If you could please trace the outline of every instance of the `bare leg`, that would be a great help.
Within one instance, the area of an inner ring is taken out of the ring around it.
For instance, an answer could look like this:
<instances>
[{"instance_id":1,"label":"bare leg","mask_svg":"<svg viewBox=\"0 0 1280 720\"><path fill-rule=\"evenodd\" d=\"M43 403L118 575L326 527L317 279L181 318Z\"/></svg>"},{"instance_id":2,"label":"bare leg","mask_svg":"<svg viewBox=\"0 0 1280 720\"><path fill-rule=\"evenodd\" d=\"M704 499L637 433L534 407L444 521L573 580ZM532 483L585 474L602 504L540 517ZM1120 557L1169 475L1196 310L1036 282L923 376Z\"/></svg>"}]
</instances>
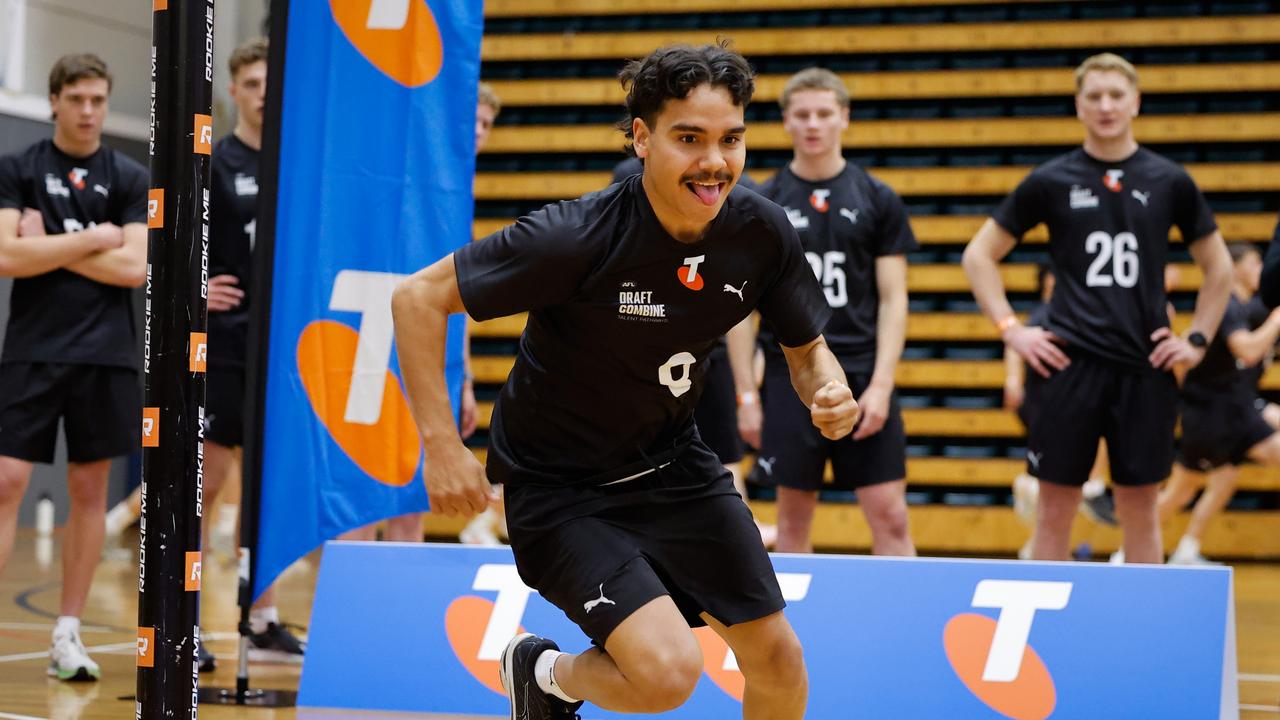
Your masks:
<instances>
[{"instance_id":1,"label":"bare leg","mask_svg":"<svg viewBox=\"0 0 1280 720\"><path fill-rule=\"evenodd\" d=\"M862 487L857 490L858 499L871 531L873 553L877 555L900 556L915 556L916 552L909 533L909 524L905 491L905 479Z\"/></svg>"},{"instance_id":2,"label":"bare leg","mask_svg":"<svg viewBox=\"0 0 1280 720\"><path fill-rule=\"evenodd\" d=\"M669 596L662 596L647 603L622 622L607 638L604 650L593 648L579 655L566 654L557 658L554 671L557 683L570 696L585 700L604 709L632 713L657 713L666 712L682 705L692 693L702 673L702 656L700 648L690 628Z\"/></svg>"},{"instance_id":3,"label":"bare leg","mask_svg":"<svg viewBox=\"0 0 1280 720\"><path fill-rule=\"evenodd\" d=\"M1152 484L1139 486L1114 486L1117 516L1123 532L1123 547L1126 562L1160 564L1164 560L1161 539L1161 527L1156 504L1158 485Z\"/></svg>"},{"instance_id":4,"label":"bare leg","mask_svg":"<svg viewBox=\"0 0 1280 720\"><path fill-rule=\"evenodd\" d=\"M218 506L216 501L227 483L229 475L234 472L237 457L235 449L206 439L204 450L202 547L208 546L209 535L212 524L210 517Z\"/></svg>"},{"instance_id":5,"label":"bare leg","mask_svg":"<svg viewBox=\"0 0 1280 720\"><path fill-rule=\"evenodd\" d=\"M1188 504L1204 481L1203 473L1190 470L1179 463L1175 463L1170 477L1159 492L1157 503L1159 517L1162 522L1167 521Z\"/></svg>"},{"instance_id":6,"label":"bare leg","mask_svg":"<svg viewBox=\"0 0 1280 720\"><path fill-rule=\"evenodd\" d=\"M62 587L59 615L80 617L89 593L94 573L100 559L105 533L106 497L110 459L86 463L68 463L68 484L70 508L64 532L62 554Z\"/></svg>"},{"instance_id":7,"label":"bare leg","mask_svg":"<svg viewBox=\"0 0 1280 720\"><path fill-rule=\"evenodd\" d=\"M376 541L378 523L374 522L362 527L353 529L340 534L336 539L342 541Z\"/></svg>"},{"instance_id":8,"label":"bare leg","mask_svg":"<svg viewBox=\"0 0 1280 720\"><path fill-rule=\"evenodd\" d=\"M813 517L818 503L818 491L800 490L778 486L777 491L778 538L777 547L778 552L809 553L813 551L811 534Z\"/></svg>"},{"instance_id":9,"label":"bare leg","mask_svg":"<svg viewBox=\"0 0 1280 720\"><path fill-rule=\"evenodd\" d=\"M702 617L726 642L733 651L745 679L745 690L743 700L743 720L798 720L803 717L807 703L808 682L801 644L783 613L779 612L761 619L727 627L704 613Z\"/></svg>"},{"instance_id":10,"label":"bare leg","mask_svg":"<svg viewBox=\"0 0 1280 720\"><path fill-rule=\"evenodd\" d=\"M1208 474L1206 489L1194 506L1189 523L1184 535L1197 541L1201 541L1211 519L1225 508L1234 494L1238 476L1238 467L1233 465L1227 465L1215 469Z\"/></svg>"},{"instance_id":11,"label":"bare leg","mask_svg":"<svg viewBox=\"0 0 1280 720\"><path fill-rule=\"evenodd\" d=\"M420 543L424 540L423 517L425 513L417 512L390 518L387 523L384 539L388 541Z\"/></svg>"},{"instance_id":12,"label":"bare leg","mask_svg":"<svg viewBox=\"0 0 1280 720\"><path fill-rule=\"evenodd\" d=\"M1032 557L1036 560L1068 560L1070 555L1070 533L1081 497L1081 487L1057 484L1040 480L1037 510L1037 523L1033 536L1033 546Z\"/></svg>"},{"instance_id":13,"label":"bare leg","mask_svg":"<svg viewBox=\"0 0 1280 720\"><path fill-rule=\"evenodd\" d=\"M12 550L16 532L18 510L28 485L33 466L30 462L0 455L0 574L2 574Z\"/></svg>"}]
</instances>

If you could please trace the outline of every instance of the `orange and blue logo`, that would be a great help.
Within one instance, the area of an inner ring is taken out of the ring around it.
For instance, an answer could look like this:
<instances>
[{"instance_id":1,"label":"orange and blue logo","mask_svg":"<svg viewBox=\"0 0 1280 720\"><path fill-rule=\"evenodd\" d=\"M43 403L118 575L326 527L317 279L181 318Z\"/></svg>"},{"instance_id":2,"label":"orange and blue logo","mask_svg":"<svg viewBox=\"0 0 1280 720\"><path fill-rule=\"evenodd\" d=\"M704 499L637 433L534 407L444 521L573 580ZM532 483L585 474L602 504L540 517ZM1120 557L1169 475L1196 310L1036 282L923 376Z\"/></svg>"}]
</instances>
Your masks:
<instances>
[{"instance_id":1,"label":"orange and blue logo","mask_svg":"<svg viewBox=\"0 0 1280 720\"><path fill-rule=\"evenodd\" d=\"M436 21L425 0L329 0L333 18L348 40L367 61L390 78L407 87L418 87L430 83L440 72L443 62L443 45Z\"/></svg>"},{"instance_id":2,"label":"orange and blue logo","mask_svg":"<svg viewBox=\"0 0 1280 720\"><path fill-rule=\"evenodd\" d=\"M982 580L975 588L973 607L1000 609L998 619L975 613L962 613L951 618L943 631L943 644L949 664L968 690L990 708L1013 720L1044 720L1052 714L1057 704L1056 688L1051 672L1029 641L1036 611L1061 610L1067 606L1072 586L1069 582Z\"/></svg>"}]
</instances>

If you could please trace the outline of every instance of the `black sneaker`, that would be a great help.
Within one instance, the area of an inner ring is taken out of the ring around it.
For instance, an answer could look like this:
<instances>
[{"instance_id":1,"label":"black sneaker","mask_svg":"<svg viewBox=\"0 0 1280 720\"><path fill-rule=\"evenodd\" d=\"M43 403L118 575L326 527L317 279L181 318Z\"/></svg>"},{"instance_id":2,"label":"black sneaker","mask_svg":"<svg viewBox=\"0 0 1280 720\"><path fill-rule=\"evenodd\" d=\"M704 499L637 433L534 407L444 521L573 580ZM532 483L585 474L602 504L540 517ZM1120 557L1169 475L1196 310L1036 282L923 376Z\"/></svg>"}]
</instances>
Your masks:
<instances>
[{"instance_id":1,"label":"black sneaker","mask_svg":"<svg viewBox=\"0 0 1280 720\"><path fill-rule=\"evenodd\" d=\"M582 705L582 701L572 704L544 692L538 687L535 677L535 663L544 650L558 650L558 646L551 640L526 633L514 637L503 652L500 659L500 680L509 697L511 712L511 720L581 720L576 711Z\"/></svg>"},{"instance_id":2,"label":"black sneaker","mask_svg":"<svg viewBox=\"0 0 1280 720\"><path fill-rule=\"evenodd\" d=\"M201 674L215 671L217 663L216 658L206 647L202 642L198 649L198 670Z\"/></svg>"},{"instance_id":3,"label":"black sneaker","mask_svg":"<svg viewBox=\"0 0 1280 720\"><path fill-rule=\"evenodd\" d=\"M1081 508L1089 519L1096 523L1114 527L1119 525L1116 517L1114 499L1110 494L1105 493L1091 497L1083 498Z\"/></svg>"},{"instance_id":4,"label":"black sneaker","mask_svg":"<svg viewBox=\"0 0 1280 720\"><path fill-rule=\"evenodd\" d=\"M267 630L261 633L254 633L249 636L248 658L250 662L288 664L302 664L307 642L298 639L284 624L269 623Z\"/></svg>"}]
</instances>

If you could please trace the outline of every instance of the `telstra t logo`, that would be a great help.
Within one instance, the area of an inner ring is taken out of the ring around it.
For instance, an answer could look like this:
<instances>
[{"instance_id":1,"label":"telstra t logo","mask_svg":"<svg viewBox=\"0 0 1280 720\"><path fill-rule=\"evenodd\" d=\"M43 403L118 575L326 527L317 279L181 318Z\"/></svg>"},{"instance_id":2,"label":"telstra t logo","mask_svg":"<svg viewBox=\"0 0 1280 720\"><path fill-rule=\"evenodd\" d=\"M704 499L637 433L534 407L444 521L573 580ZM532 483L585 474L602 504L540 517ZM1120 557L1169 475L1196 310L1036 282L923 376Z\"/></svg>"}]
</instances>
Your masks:
<instances>
[{"instance_id":1,"label":"telstra t logo","mask_svg":"<svg viewBox=\"0 0 1280 720\"><path fill-rule=\"evenodd\" d=\"M1028 641L1037 610L1062 610L1067 606L1073 583L1066 582L983 580L975 588L972 605L977 608L998 608L1000 612L996 621L982 614L966 613L952 617L944 631L944 646L948 660L959 678L975 696L992 709L1014 720L1045 720L1056 708L1056 689L1050 672Z\"/></svg>"}]
</instances>

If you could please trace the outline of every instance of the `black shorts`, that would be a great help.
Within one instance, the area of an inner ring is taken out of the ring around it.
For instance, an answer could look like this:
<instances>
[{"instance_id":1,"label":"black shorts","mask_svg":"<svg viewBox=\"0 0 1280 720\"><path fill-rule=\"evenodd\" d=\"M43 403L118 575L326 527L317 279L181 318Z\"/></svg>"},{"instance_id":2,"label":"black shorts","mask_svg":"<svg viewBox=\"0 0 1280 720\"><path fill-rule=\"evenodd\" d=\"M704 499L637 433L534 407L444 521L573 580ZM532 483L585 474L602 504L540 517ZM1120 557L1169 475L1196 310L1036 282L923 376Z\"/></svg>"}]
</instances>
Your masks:
<instances>
[{"instance_id":1,"label":"black shorts","mask_svg":"<svg viewBox=\"0 0 1280 720\"><path fill-rule=\"evenodd\" d=\"M755 620L778 612L785 606L772 565L749 511L717 457L696 441L658 471L614 485L552 486L510 483L505 486L506 513L511 545L521 579L564 612L596 644L603 647L611 633L636 610L660 596L669 595L691 627L705 625L699 614L705 612L727 626ZM650 468L643 463L616 471L619 479Z\"/></svg>"},{"instance_id":2,"label":"black shorts","mask_svg":"<svg viewBox=\"0 0 1280 720\"><path fill-rule=\"evenodd\" d=\"M850 436L834 441L825 438L813 424L809 407L796 396L785 362L769 362L766 367L762 391L764 422L760 451L751 477L757 483L813 491L823 489L823 472L828 458L832 464L834 489L853 489L905 479L906 434L895 392L891 399L889 415L881 431L858 442ZM869 381L868 374L849 374L848 381L855 397L861 396Z\"/></svg>"},{"instance_id":3,"label":"black shorts","mask_svg":"<svg viewBox=\"0 0 1280 720\"><path fill-rule=\"evenodd\" d=\"M720 459L722 463L726 465L740 461L744 457L745 447L738 430L737 419L737 401L736 388L725 345L717 345L709 355L702 393L694 412L695 423L703 441Z\"/></svg>"},{"instance_id":4,"label":"black shorts","mask_svg":"<svg viewBox=\"0 0 1280 720\"><path fill-rule=\"evenodd\" d=\"M1128 368L1079 351L1067 351L1072 364L1043 381L1038 401L1040 410L1033 415L1028 429L1027 472L1041 480L1063 485L1082 486L1088 478L1098 450L1099 439L1106 438L1112 483L1134 487L1158 483L1169 477L1174 453L1174 429L1177 419L1178 389L1173 374L1153 369Z\"/></svg>"},{"instance_id":5,"label":"black shorts","mask_svg":"<svg viewBox=\"0 0 1280 720\"><path fill-rule=\"evenodd\" d=\"M243 367L233 367L217 370L212 367L214 363L210 361L206 379L206 393L205 430L206 438L218 444L228 447L237 447L243 445L244 433L244 421L243 406L245 390L245 372Z\"/></svg>"},{"instance_id":6,"label":"black shorts","mask_svg":"<svg viewBox=\"0 0 1280 720\"><path fill-rule=\"evenodd\" d=\"M1180 465L1194 471L1208 471L1226 465L1238 465L1246 459L1251 448L1277 432L1262 417L1254 398L1233 399L1184 397L1181 412L1181 436L1177 458Z\"/></svg>"},{"instance_id":7,"label":"black shorts","mask_svg":"<svg viewBox=\"0 0 1280 720\"><path fill-rule=\"evenodd\" d=\"M59 420L64 422L69 462L86 463L121 456L140 450L142 393L136 369L109 366L32 362L0 363L0 455L38 463L53 463Z\"/></svg>"}]
</instances>

